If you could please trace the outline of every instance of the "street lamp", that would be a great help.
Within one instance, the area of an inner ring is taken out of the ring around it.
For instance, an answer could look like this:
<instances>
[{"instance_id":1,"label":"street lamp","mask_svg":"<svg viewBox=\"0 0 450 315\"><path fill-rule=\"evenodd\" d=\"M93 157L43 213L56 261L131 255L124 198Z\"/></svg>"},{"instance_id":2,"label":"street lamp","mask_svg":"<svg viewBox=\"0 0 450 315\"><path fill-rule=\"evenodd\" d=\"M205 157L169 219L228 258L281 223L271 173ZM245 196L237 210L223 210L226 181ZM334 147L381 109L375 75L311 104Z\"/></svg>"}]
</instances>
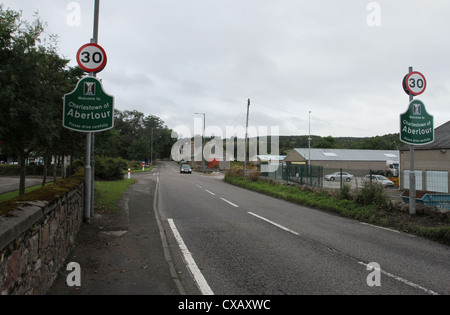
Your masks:
<instances>
[{"instance_id":1,"label":"street lamp","mask_svg":"<svg viewBox=\"0 0 450 315\"><path fill-rule=\"evenodd\" d=\"M197 112L193 114L199 115L203 115L204 119L203 126L202 146L202 164L203 172L207 171L206 170L205 165L205 160L203 154L204 147L205 145L204 140L205 142L205 136L206 118L206 114L204 113L197 113Z\"/></svg>"},{"instance_id":2,"label":"street lamp","mask_svg":"<svg viewBox=\"0 0 450 315\"><path fill-rule=\"evenodd\" d=\"M311 111L309 111L309 135L308 139L309 145L309 153L308 162L309 168L308 166L309 171L308 171L310 178L311 176L311 139Z\"/></svg>"}]
</instances>

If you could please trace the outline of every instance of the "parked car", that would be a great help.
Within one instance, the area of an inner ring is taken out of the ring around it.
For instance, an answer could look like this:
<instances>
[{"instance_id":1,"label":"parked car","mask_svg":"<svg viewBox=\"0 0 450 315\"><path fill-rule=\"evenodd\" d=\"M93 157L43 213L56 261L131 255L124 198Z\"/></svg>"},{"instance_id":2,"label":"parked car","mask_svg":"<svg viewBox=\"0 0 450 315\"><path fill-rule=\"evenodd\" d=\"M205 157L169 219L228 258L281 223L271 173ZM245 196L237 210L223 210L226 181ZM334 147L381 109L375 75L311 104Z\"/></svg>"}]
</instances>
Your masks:
<instances>
[{"instance_id":1,"label":"parked car","mask_svg":"<svg viewBox=\"0 0 450 315\"><path fill-rule=\"evenodd\" d=\"M373 181L371 182L374 183L378 183L384 186L385 187L392 187L394 186L394 182L393 182L385 177L386 176L378 175L366 175L363 179L363 184L367 182Z\"/></svg>"},{"instance_id":2,"label":"parked car","mask_svg":"<svg viewBox=\"0 0 450 315\"><path fill-rule=\"evenodd\" d=\"M191 167L189 165L185 164L183 164L180 168L180 173L187 173L191 174L192 172Z\"/></svg>"},{"instance_id":3,"label":"parked car","mask_svg":"<svg viewBox=\"0 0 450 315\"><path fill-rule=\"evenodd\" d=\"M336 179L340 180L341 174L341 172L337 172L327 175L324 176L324 179L330 181L335 181ZM346 172L342 172L342 177L344 181L350 182L353 178L354 177L353 175Z\"/></svg>"}]
</instances>

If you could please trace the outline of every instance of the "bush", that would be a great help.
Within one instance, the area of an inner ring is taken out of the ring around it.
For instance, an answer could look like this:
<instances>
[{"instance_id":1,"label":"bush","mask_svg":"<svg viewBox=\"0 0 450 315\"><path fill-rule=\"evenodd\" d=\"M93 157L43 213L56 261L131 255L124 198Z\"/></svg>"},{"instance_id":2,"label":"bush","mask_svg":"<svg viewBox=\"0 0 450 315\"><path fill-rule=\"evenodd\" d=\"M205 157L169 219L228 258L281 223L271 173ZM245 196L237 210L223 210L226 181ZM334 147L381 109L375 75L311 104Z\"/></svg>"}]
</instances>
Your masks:
<instances>
[{"instance_id":1,"label":"bush","mask_svg":"<svg viewBox=\"0 0 450 315\"><path fill-rule=\"evenodd\" d=\"M341 191L339 192L338 199L341 200L352 200L351 189L351 185L347 183L343 183L343 185Z\"/></svg>"},{"instance_id":2,"label":"bush","mask_svg":"<svg viewBox=\"0 0 450 315\"><path fill-rule=\"evenodd\" d=\"M386 193L383 186L379 184L375 183L368 183L370 182L364 184L363 188L359 191L355 198L356 202L364 206L374 204L380 208L388 209L392 209L393 205Z\"/></svg>"},{"instance_id":3,"label":"bush","mask_svg":"<svg viewBox=\"0 0 450 315\"><path fill-rule=\"evenodd\" d=\"M241 169L230 169L225 172L225 179L238 178L243 178L243 170Z\"/></svg>"},{"instance_id":4,"label":"bush","mask_svg":"<svg viewBox=\"0 0 450 315\"><path fill-rule=\"evenodd\" d=\"M114 158L102 156L95 156L95 178L101 180L119 180L123 179L123 174L122 170L127 168L127 162L121 158Z\"/></svg>"},{"instance_id":5,"label":"bush","mask_svg":"<svg viewBox=\"0 0 450 315\"><path fill-rule=\"evenodd\" d=\"M251 172L247 174L246 175L246 179L252 182L255 182L259 180L261 175L261 172Z\"/></svg>"}]
</instances>

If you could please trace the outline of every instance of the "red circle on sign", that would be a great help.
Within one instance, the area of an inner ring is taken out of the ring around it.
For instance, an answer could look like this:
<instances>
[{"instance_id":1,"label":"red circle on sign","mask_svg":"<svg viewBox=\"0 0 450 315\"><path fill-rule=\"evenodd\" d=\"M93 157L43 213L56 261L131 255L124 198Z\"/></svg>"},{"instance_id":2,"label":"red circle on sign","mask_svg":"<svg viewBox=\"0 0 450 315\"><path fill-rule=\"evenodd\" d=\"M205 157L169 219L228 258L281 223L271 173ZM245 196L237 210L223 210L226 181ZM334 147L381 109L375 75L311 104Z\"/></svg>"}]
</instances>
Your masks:
<instances>
[{"instance_id":1,"label":"red circle on sign","mask_svg":"<svg viewBox=\"0 0 450 315\"><path fill-rule=\"evenodd\" d=\"M404 86L409 93L415 96L422 94L425 90L427 86L427 83L425 78L423 74L419 72L415 71L410 73L405 77ZM415 79L411 77L416 77L419 79Z\"/></svg>"},{"instance_id":2,"label":"red circle on sign","mask_svg":"<svg viewBox=\"0 0 450 315\"><path fill-rule=\"evenodd\" d=\"M105 67L107 63L107 56L105 51L102 47L97 44L91 43L82 46L78 51L76 56L78 64L84 71L92 73L96 73L102 71Z\"/></svg>"}]
</instances>

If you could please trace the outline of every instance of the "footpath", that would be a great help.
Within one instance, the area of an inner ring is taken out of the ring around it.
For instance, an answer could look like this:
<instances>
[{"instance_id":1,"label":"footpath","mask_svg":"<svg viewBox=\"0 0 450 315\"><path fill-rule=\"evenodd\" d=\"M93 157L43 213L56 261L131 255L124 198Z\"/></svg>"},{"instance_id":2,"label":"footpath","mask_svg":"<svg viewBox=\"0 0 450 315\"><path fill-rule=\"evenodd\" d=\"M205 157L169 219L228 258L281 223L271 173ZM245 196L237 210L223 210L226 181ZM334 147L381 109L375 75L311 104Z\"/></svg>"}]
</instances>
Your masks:
<instances>
[{"instance_id":1,"label":"footpath","mask_svg":"<svg viewBox=\"0 0 450 315\"><path fill-rule=\"evenodd\" d=\"M170 271L169 265L165 257L163 245L153 205L155 196L156 178L152 173L137 173L132 176L138 180L122 197L120 213L110 214L95 212L89 223L83 223L76 240L75 246L66 263L75 262L80 265L81 273L81 287L71 287L67 285L67 277L72 270L67 271L63 270L51 289L49 290L48 295L179 295L180 291Z\"/></svg>"}]
</instances>

